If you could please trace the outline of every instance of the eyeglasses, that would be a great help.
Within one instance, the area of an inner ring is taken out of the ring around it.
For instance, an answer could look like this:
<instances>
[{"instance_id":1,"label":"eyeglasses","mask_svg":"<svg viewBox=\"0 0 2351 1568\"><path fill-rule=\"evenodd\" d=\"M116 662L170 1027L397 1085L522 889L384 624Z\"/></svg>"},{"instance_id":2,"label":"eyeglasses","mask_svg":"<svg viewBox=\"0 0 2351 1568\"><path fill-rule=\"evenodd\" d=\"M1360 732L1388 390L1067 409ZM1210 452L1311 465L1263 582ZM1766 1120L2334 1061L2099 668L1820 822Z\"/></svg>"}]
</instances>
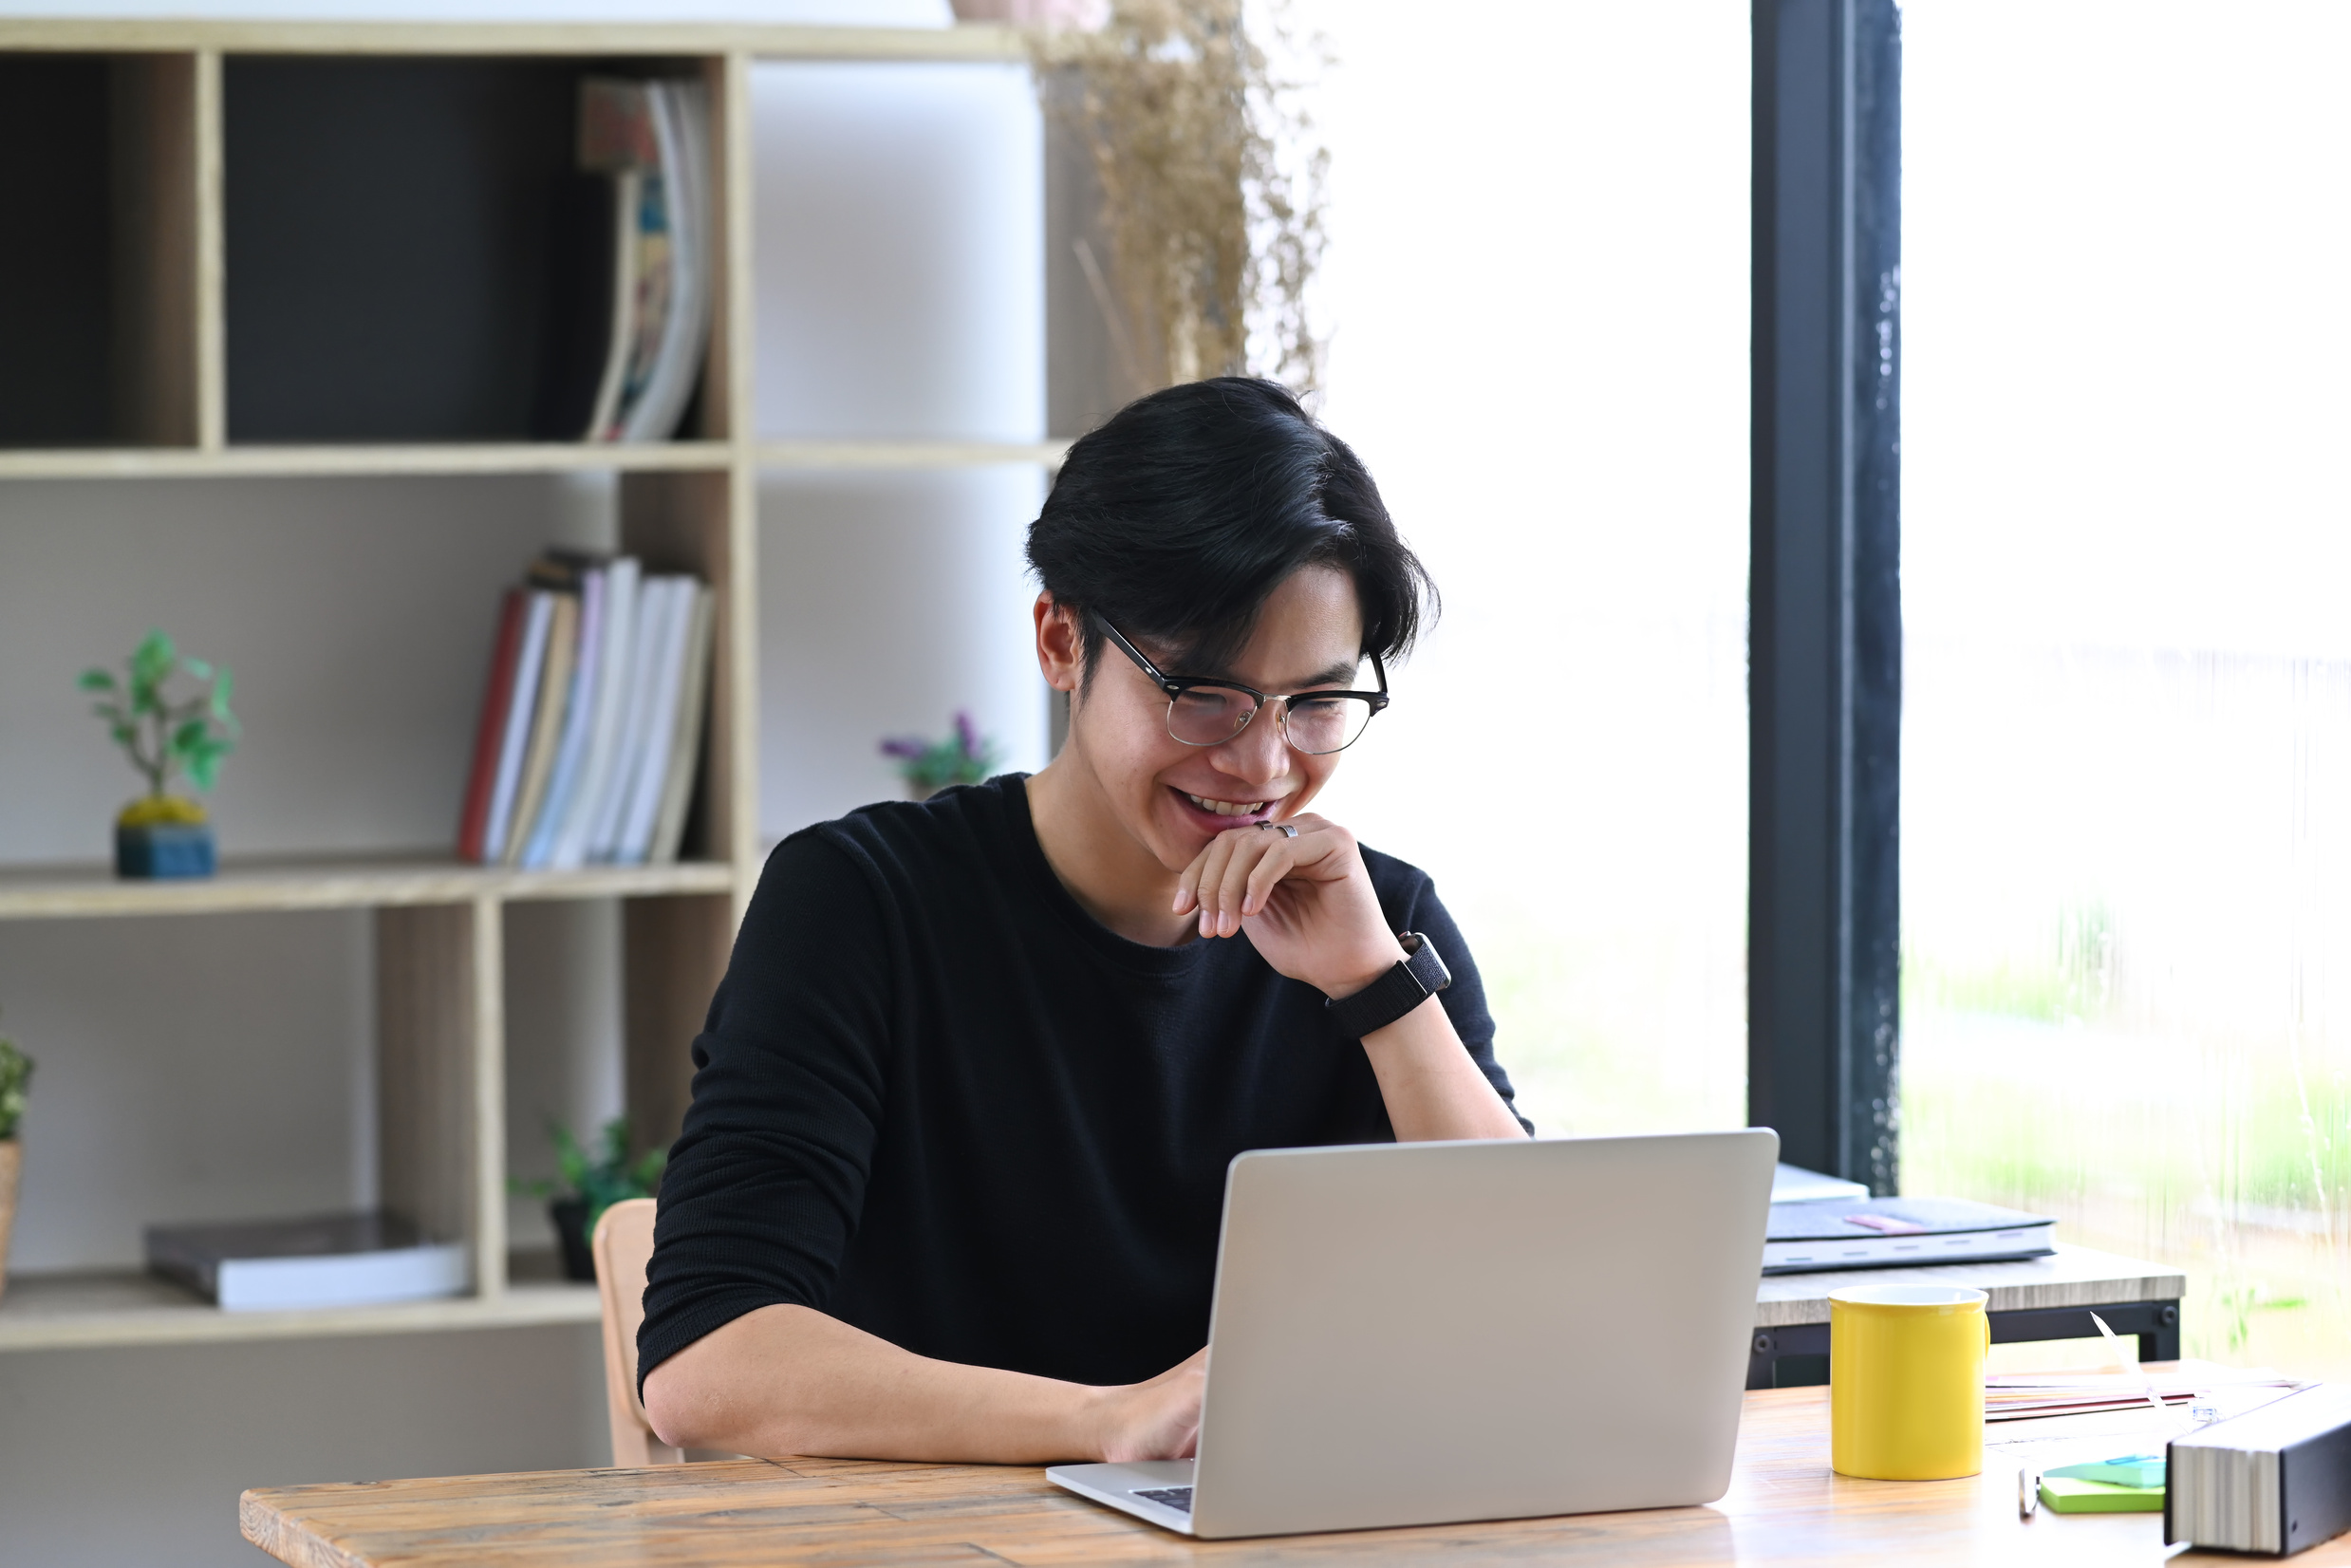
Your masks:
<instances>
[{"instance_id":1,"label":"eyeglasses","mask_svg":"<svg viewBox=\"0 0 2351 1568\"><path fill-rule=\"evenodd\" d=\"M1241 734L1266 703L1281 703L1280 732L1288 744L1308 755L1328 755L1344 750L1359 738L1371 718L1390 704L1384 668L1377 653L1369 655L1380 687L1376 692L1319 691L1291 695L1267 694L1229 681L1166 676L1105 619L1097 615L1092 618L1124 653L1169 698L1166 727L1171 737L1186 745L1204 747L1226 743Z\"/></svg>"}]
</instances>

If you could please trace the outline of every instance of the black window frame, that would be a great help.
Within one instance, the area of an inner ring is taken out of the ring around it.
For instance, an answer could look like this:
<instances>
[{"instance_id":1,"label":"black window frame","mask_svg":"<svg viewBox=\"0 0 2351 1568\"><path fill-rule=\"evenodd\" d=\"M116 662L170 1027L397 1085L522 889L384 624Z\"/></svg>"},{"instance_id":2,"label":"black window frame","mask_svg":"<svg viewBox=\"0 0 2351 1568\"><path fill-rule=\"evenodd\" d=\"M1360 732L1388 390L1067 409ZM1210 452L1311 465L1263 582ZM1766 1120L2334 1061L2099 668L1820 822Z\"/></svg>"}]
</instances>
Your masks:
<instances>
[{"instance_id":1,"label":"black window frame","mask_svg":"<svg viewBox=\"0 0 2351 1568\"><path fill-rule=\"evenodd\" d=\"M1896 0L1752 0L1753 96L1748 1043L1748 1120L1780 1130L1783 1160L1894 1192L1899 1186L1899 759L1902 649L1899 591L1900 183L1900 13Z\"/></svg>"}]
</instances>

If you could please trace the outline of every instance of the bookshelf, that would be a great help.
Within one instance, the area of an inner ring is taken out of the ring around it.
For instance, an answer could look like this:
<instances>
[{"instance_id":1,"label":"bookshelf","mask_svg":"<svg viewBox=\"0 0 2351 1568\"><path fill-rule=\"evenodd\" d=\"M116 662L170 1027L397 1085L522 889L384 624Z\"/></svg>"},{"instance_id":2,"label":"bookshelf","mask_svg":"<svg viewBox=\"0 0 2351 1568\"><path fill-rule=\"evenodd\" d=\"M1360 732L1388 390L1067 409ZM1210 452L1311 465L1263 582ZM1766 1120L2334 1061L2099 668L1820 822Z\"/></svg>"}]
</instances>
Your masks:
<instances>
[{"instance_id":1,"label":"bookshelf","mask_svg":"<svg viewBox=\"0 0 2351 1568\"><path fill-rule=\"evenodd\" d=\"M38 332L31 376L65 387L39 405L0 393L0 483L124 480L196 487L219 478L338 476L391 486L426 476L597 473L617 476L620 547L654 571L694 571L718 596L706 750L683 858L677 865L526 872L429 856L231 859L207 882L123 883L100 865L0 867L0 923L322 909L369 910L375 948L378 1182L383 1203L470 1248L473 1294L451 1300L323 1312L227 1315L136 1273L14 1277L0 1299L0 1352L594 1321L592 1287L516 1278L505 1221L504 909L520 901L618 899L622 905L625 1080L631 1124L646 1145L673 1137L689 1091L687 1052L758 871L756 484L763 470L899 471L1057 461L1067 444L936 440L761 440L751 428L749 69L762 60L1008 62L1026 58L1010 28L882 29L723 24L582 26L0 19L0 93L34 103L82 138L41 177L82 181L94 220L59 239L73 295ZM712 337L695 403L677 439L628 446L528 440L511 408L490 396L444 427L320 395L349 370L312 353L329 300L308 295L273 323L273 296L239 293L232 266L267 272L270 244L308 245L301 271L333 267L335 235L299 233L308 196L268 204L271 170L252 153L268 92L318 93L312 73L357 84L397 111L401 92L463 92L499 106L518 143L484 152L512 164L564 141L570 74L600 68L698 74L712 92L717 227ZM289 412L330 405L337 429L286 432Z\"/></svg>"}]
</instances>

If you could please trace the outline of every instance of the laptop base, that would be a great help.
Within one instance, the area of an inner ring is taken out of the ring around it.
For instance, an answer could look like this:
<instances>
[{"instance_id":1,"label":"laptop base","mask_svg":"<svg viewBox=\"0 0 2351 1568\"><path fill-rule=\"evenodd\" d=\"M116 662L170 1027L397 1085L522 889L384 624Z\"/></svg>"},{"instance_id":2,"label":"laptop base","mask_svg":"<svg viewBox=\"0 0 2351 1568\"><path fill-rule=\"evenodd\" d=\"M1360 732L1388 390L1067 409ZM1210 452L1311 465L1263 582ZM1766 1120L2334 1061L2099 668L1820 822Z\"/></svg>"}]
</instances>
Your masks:
<instances>
[{"instance_id":1,"label":"laptop base","mask_svg":"<svg viewBox=\"0 0 2351 1568\"><path fill-rule=\"evenodd\" d=\"M1189 1505L1196 1463L1185 1461L1092 1464L1052 1466L1045 1472L1049 1482L1091 1500L1129 1513L1147 1521L1187 1536L1194 1534ZM1180 1497L1153 1495L1180 1493Z\"/></svg>"}]
</instances>

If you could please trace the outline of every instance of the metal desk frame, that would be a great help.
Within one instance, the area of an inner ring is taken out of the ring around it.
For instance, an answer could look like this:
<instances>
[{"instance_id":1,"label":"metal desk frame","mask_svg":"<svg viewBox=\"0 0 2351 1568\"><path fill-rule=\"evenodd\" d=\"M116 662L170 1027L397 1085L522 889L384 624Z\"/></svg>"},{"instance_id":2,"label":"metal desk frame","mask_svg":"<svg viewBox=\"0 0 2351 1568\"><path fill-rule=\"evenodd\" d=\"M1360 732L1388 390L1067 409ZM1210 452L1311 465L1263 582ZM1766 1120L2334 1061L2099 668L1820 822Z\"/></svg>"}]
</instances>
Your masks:
<instances>
[{"instance_id":1,"label":"metal desk frame","mask_svg":"<svg viewBox=\"0 0 2351 1568\"><path fill-rule=\"evenodd\" d=\"M2099 1337L2090 1316L2095 1311L2119 1335L2136 1335L2139 1361L2171 1361L2181 1355L2181 1300L2186 1278L2174 1268L2061 1242L2049 1258L1975 1265L1954 1264L1908 1269L1869 1269L1763 1277L1759 1285L1758 1316L1750 1340L1747 1389L1815 1386L1825 1381L1830 1340L1826 1297L1834 1290L1869 1283L1940 1283L1986 1289L1991 1297L1988 1317L1994 1344ZM1786 1323L1788 1316L1814 1316L1819 1320Z\"/></svg>"}]
</instances>

